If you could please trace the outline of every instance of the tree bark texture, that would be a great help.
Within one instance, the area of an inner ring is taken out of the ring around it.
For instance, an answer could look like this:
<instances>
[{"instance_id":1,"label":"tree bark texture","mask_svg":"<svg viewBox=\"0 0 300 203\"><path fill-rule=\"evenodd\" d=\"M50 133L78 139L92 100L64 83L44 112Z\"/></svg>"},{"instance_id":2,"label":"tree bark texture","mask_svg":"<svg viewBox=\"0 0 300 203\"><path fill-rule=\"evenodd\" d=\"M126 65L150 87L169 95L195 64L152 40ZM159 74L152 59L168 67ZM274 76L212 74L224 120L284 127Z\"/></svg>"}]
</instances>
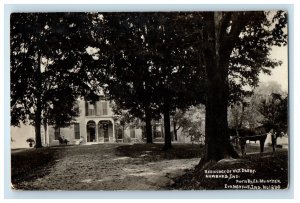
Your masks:
<instances>
[{"instance_id":1,"label":"tree bark texture","mask_svg":"<svg viewBox=\"0 0 300 203\"><path fill-rule=\"evenodd\" d=\"M228 78L228 71L229 59L231 51L230 47L223 43L222 32L224 25L222 24L224 16L222 12L215 12L213 13L208 13L206 17L208 18L205 25L206 29L207 29L205 34L208 39L205 43L203 59L205 63L207 78L206 116L205 127L205 153L201 160L199 165L201 165L211 161L218 161L224 158L229 157L237 158L238 155L231 144L228 132L227 112L229 91Z\"/></svg>"},{"instance_id":2,"label":"tree bark texture","mask_svg":"<svg viewBox=\"0 0 300 203\"><path fill-rule=\"evenodd\" d=\"M42 146L41 136L41 132L42 108L42 101L41 90L42 86L41 77L41 55L40 51L38 51L37 64L35 79L37 84L36 85L37 89L36 90L36 101L35 120L35 124L34 122L35 128L35 148L41 148Z\"/></svg>"}]
</instances>

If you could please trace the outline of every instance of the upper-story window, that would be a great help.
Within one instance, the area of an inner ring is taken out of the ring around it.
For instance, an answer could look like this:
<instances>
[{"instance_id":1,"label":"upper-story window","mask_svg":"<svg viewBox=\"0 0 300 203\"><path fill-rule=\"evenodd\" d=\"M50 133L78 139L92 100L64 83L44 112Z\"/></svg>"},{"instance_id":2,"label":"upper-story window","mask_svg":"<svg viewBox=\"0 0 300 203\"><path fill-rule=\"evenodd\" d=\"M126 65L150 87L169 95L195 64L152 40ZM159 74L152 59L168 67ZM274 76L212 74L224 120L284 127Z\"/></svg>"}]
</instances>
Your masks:
<instances>
[{"instance_id":1,"label":"upper-story window","mask_svg":"<svg viewBox=\"0 0 300 203\"><path fill-rule=\"evenodd\" d=\"M95 104L92 102L85 102L85 108L86 116L94 116L95 114Z\"/></svg>"},{"instance_id":2,"label":"upper-story window","mask_svg":"<svg viewBox=\"0 0 300 203\"><path fill-rule=\"evenodd\" d=\"M86 102L86 116L95 116L95 115L97 116L108 115L108 110L109 106L108 105L108 101L98 101L93 103L91 102Z\"/></svg>"},{"instance_id":3,"label":"upper-story window","mask_svg":"<svg viewBox=\"0 0 300 203\"><path fill-rule=\"evenodd\" d=\"M91 102L89 102L88 105L88 115L92 115L90 116L95 115L95 104Z\"/></svg>"}]
</instances>

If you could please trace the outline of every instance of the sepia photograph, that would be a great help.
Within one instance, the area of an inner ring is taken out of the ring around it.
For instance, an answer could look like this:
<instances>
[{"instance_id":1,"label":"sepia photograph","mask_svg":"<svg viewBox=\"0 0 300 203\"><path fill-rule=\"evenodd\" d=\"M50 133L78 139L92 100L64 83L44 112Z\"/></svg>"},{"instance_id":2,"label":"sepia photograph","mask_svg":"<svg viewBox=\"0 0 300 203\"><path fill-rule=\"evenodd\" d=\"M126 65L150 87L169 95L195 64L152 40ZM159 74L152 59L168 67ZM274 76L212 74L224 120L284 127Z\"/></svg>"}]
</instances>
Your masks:
<instances>
[{"instance_id":1,"label":"sepia photograph","mask_svg":"<svg viewBox=\"0 0 300 203\"><path fill-rule=\"evenodd\" d=\"M11 187L14 191L147 191L236 190L289 190L290 179L289 156L289 145L288 28L288 14L287 10L219 11L127 12L14 12L10 14L10 141Z\"/></svg>"}]
</instances>

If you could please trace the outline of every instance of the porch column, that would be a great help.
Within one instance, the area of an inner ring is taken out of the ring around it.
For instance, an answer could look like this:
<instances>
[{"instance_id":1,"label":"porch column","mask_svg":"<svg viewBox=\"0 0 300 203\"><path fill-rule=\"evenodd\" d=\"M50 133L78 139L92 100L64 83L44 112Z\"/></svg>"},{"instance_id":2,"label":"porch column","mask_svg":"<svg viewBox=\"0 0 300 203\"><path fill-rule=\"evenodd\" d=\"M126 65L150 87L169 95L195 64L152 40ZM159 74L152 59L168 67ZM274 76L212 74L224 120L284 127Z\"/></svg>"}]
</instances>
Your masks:
<instances>
[{"instance_id":1,"label":"porch column","mask_svg":"<svg viewBox=\"0 0 300 203\"><path fill-rule=\"evenodd\" d=\"M113 138L113 142L116 142L115 133L115 125L113 120L112 122L112 126Z\"/></svg>"},{"instance_id":2,"label":"porch column","mask_svg":"<svg viewBox=\"0 0 300 203\"><path fill-rule=\"evenodd\" d=\"M99 142L98 131L98 122L100 121L96 122L95 120L95 132L96 142L98 143Z\"/></svg>"}]
</instances>

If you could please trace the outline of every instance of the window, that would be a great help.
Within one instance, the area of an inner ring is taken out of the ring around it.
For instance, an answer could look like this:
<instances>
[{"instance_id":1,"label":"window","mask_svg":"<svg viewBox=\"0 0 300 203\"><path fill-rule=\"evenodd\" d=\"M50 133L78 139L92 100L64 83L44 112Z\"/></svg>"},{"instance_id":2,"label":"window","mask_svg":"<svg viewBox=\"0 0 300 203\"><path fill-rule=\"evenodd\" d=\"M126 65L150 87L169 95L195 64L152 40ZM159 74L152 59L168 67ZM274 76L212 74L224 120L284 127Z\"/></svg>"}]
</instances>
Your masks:
<instances>
[{"instance_id":1,"label":"window","mask_svg":"<svg viewBox=\"0 0 300 203\"><path fill-rule=\"evenodd\" d=\"M107 115L108 114L107 109L107 101L103 101L105 102L102 102L103 114L103 115Z\"/></svg>"},{"instance_id":2,"label":"window","mask_svg":"<svg viewBox=\"0 0 300 203\"><path fill-rule=\"evenodd\" d=\"M80 128L79 123L74 123L74 131L75 139L80 139Z\"/></svg>"},{"instance_id":3,"label":"window","mask_svg":"<svg viewBox=\"0 0 300 203\"><path fill-rule=\"evenodd\" d=\"M95 115L95 107L94 103L89 102L88 109L88 115L90 116Z\"/></svg>"},{"instance_id":4,"label":"window","mask_svg":"<svg viewBox=\"0 0 300 203\"><path fill-rule=\"evenodd\" d=\"M95 114L95 103L86 101L85 104L85 115L88 116L94 116Z\"/></svg>"},{"instance_id":5,"label":"window","mask_svg":"<svg viewBox=\"0 0 300 203\"><path fill-rule=\"evenodd\" d=\"M60 128L59 127L55 127L54 130L54 136L55 138L53 139L58 140L60 137Z\"/></svg>"},{"instance_id":6,"label":"window","mask_svg":"<svg viewBox=\"0 0 300 203\"><path fill-rule=\"evenodd\" d=\"M130 138L135 138L135 129L131 127L130 130Z\"/></svg>"}]
</instances>

